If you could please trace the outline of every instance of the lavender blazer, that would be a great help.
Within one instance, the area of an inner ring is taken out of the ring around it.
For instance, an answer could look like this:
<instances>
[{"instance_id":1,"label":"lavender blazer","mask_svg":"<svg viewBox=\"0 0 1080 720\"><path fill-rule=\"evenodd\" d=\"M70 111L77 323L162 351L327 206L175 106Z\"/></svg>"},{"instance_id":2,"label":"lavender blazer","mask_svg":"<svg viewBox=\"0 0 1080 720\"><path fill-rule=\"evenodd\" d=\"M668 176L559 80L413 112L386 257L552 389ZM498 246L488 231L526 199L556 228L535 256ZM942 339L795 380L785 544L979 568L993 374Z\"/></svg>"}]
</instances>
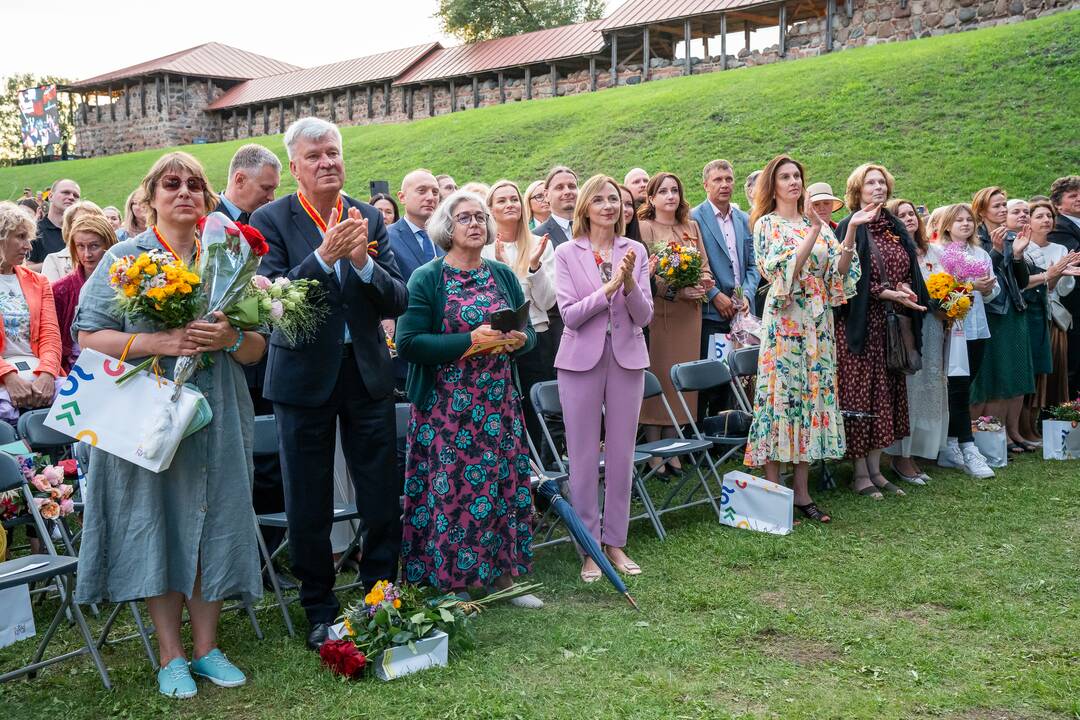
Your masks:
<instances>
[{"instance_id":1,"label":"lavender blazer","mask_svg":"<svg viewBox=\"0 0 1080 720\"><path fill-rule=\"evenodd\" d=\"M557 303L565 326L554 366L560 370L585 371L593 369L601 359L610 322L612 351L617 362L624 370L648 369L650 362L642 328L648 325L654 315L650 287L647 252L642 244L624 237L616 237L612 254L612 266L617 268L626 252L632 248L636 254L635 273L636 288L630 293L617 292L609 301L602 288L603 284L588 238L576 238L555 248Z\"/></svg>"}]
</instances>

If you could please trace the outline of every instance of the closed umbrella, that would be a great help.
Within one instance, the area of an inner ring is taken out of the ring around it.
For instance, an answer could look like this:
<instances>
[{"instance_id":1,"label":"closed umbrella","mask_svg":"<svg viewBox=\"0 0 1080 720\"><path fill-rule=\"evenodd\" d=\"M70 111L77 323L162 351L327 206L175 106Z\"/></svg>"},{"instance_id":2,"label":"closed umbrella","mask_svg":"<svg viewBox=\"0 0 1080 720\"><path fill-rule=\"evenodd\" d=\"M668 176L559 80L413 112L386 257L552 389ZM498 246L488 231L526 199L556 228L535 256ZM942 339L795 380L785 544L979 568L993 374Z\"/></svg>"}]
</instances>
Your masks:
<instances>
[{"instance_id":1,"label":"closed umbrella","mask_svg":"<svg viewBox=\"0 0 1080 720\"><path fill-rule=\"evenodd\" d=\"M636 602L629 593L624 582L598 544L584 525L570 503L562 496L557 483L553 480L547 478L537 486L537 493L548 501L552 510L561 518L570 534L581 548L596 562L604 575L611 583L629 602L636 610L640 610Z\"/></svg>"}]
</instances>

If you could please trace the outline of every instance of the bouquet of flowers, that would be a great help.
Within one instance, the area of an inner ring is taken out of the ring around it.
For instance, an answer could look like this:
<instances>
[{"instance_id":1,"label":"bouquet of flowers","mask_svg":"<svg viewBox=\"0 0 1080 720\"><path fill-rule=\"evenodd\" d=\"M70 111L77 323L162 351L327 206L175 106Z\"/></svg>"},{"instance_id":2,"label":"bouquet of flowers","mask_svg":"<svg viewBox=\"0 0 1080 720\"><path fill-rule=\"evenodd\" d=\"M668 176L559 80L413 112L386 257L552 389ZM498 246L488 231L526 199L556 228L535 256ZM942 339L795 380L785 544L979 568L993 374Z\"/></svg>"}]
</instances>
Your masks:
<instances>
[{"instance_id":1,"label":"bouquet of flowers","mask_svg":"<svg viewBox=\"0 0 1080 720\"><path fill-rule=\"evenodd\" d=\"M703 259L691 237L684 233L684 244L671 241L666 244L659 244L654 247L654 255L656 259L655 275L672 289L677 290L694 286L700 283L703 272Z\"/></svg>"},{"instance_id":2,"label":"bouquet of flowers","mask_svg":"<svg viewBox=\"0 0 1080 720\"><path fill-rule=\"evenodd\" d=\"M941 254L941 263L946 273L950 275L959 283L969 283L974 280L985 277L990 274L992 268L989 262L969 255L965 244L961 242L953 242L946 245Z\"/></svg>"},{"instance_id":3,"label":"bouquet of flowers","mask_svg":"<svg viewBox=\"0 0 1080 720\"><path fill-rule=\"evenodd\" d=\"M1080 397L1078 399L1060 404L1047 409L1048 419L1075 423L1080 422Z\"/></svg>"},{"instance_id":4,"label":"bouquet of flowers","mask_svg":"<svg viewBox=\"0 0 1080 720\"><path fill-rule=\"evenodd\" d=\"M198 311L198 297L196 290L200 282L199 276L189 270L186 264L163 251L153 250L136 256L130 255L119 258L110 266L109 277L110 285L116 290L118 303L125 312L146 318L171 328L180 327L195 319Z\"/></svg>"},{"instance_id":5,"label":"bouquet of flowers","mask_svg":"<svg viewBox=\"0 0 1080 720\"><path fill-rule=\"evenodd\" d=\"M975 432L998 432L1002 430L1003 425L999 419L993 416L981 416L972 421L972 430Z\"/></svg>"},{"instance_id":6,"label":"bouquet of flowers","mask_svg":"<svg viewBox=\"0 0 1080 720\"><path fill-rule=\"evenodd\" d=\"M334 673L352 678L360 677L368 661L394 646L413 645L433 632L440 631L446 633L450 647L456 650L468 650L475 645L470 619L488 605L537 590L540 584L518 584L508 589L492 593L479 600L463 600L451 593L442 593L432 588L411 585L399 586L384 580L378 582L360 603L350 606L341 618L345 640L326 642L319 651L321 659Z\"/></svg>"},{"instance_id":7,"label":"bouquet of flowers","mask_svg":"<svg viewBox=\"0 0 1080 720\"><path fill-rule=\"evenodd\" d=\"M46 520L52 520L64 517L74 512L74 485L64 481L76 473L67 463L53 465L45 455L29 454L17 457L20 467L31 488L31 494L42 517ZM18 498L15 502L9 502L12 507L22 511L14 513L18 515L26 512L22 499Z\"/></svg>"},{"instance_id":8,"label":"bouquet of flowers","mask_svg":"<svg viewBox=\"0 0 1080 720\"><path fill-rule=\"evenodd\" d=\"M21 515L25 512L25 507L21 491L18 488L0 493L0 521L7 521L15 518Z\"/></svg>"},{"instance_id":9,"label":"bouquet of flowers","mask_svg":"<svg viewBox=\"0 0 1080 720\"><path fill-rule=\"evenodd\" d=\"M949 321L962 321L972 306L973 300L973 285L969 282L959 282L953 274L939 271L931 274L927 280L927 290L930 296L945 314Z\"/></svg>"},{"instance_id":10,"label":"bouquet of flowers","mask_svg":"<svg viewBox=\"0 0 1080 720\"><path fill-rule=\"evenodd\" d=\"M213 321L215 312L227 312L228 308L241 299L255 275L261 257L267 253L269 248L263 235L253 227L233 222L223 214L215 212L199 221L201 249L196 272L201 279L201 291L198 295L197 315L207 322ZM178 358L174 372L174 401L178 399L183 385L194 373L199 360L192 356Z\"/></svg>"},{"instance_id":11,"label":"bouquet of flowers","mask_svg":"<svg viewBox=\"0 0 1080 720\"><path fill-rule=\"evenodd\" d=\"M280 277L272 281L263 276L254 275L238 301L225 312L235 327L245 330L264 328L280 331L290 345L304 342L313 335L327 314L325 305L313 301L320 285L317 280L304 279L296 280Z\"/></svg>"}]
</instances>

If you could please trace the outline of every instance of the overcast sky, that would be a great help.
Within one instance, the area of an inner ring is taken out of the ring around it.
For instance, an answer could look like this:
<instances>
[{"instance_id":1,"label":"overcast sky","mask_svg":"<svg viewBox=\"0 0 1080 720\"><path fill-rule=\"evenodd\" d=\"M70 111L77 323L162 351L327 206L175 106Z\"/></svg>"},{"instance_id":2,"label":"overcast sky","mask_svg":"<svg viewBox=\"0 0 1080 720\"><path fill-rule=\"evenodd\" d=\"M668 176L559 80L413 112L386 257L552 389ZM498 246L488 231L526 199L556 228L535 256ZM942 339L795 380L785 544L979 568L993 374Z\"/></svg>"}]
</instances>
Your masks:
<instances>
[{"instance_id":1,"label":"overcast sky","mask_svg":"<svg viewBox=\"0 0 1080 720\"><path fill-rule=\"evenodd\" d=\"M10 26L0 46L0 77L23 71L78 80L132 65L213 40L306 68L432 41L456 44L439 31L438 21L433 18L437 0L364 0L349 2L302 1L298 2L240 2L225 0L177 0L133 2L129 0L56 0L33 11L21 0L0 0L0 8ZM620 4L622 0L608 0L609 11Z\"/></svg>"}]
</instances>

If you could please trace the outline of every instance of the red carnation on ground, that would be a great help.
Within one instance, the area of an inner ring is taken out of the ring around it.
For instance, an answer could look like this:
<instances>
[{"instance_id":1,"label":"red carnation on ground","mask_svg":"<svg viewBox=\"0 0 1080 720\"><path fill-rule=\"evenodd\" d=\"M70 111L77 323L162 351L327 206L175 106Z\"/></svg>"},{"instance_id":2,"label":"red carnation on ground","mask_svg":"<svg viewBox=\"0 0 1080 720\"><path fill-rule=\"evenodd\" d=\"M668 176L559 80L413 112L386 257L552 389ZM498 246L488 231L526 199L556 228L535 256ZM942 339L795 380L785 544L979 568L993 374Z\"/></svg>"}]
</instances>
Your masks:
<instances>
[{"instance_id":1,"label":"red carnation on ground","mask_svg":"<svg viewBox=\"0 0 1080 720\"><path fill-rule=\"evenodd\" d=\"M357 679L362 676L366 663L366 656L359 651L353 642L345 640L323 642L319 652L322 661L333 673L352 679Z\"/></svg>"}]
</instances>

